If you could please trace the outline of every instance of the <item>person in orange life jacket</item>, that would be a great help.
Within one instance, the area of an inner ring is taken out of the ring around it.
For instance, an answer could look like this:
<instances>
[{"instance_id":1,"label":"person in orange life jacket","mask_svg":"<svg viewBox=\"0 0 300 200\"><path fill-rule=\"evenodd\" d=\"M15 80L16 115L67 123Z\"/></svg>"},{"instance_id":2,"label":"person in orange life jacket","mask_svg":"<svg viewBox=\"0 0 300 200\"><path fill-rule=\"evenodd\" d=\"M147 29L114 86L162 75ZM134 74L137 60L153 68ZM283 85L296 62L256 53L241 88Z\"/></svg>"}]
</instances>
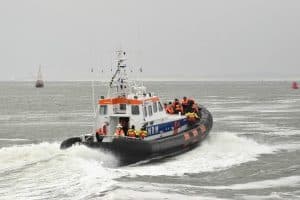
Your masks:
<instances>
[{"instance_id":1,"label":"person in orange life jacket","mask_svg":"<svg viewBox=\"0 0 300 200\"><path fill-rule=\"evenodd\" d=\"M181 104L183 109L183 113L186 113L187 105L188 107L188 100L186 96L184 96L181 102Z\"/></svg>"},{"instance_id":2,"label":"person in orange life jacket","mask_svg":"<svg viewBox=\"0 0 300 200\"><path fill-rule=\"evenodd\" d=\"M197 119L199 119L198 115L196 115L198 114L193 112L189 112L185 114L187 118L189 124L194 124L192 123L196 122Z\"/></svg>"},{"instance_id":3,"label":"person in orange life jacket","mask_svg":"<svg viewBox=\"0 0 300 200\"><path fill-rule=\"evenodd\" d=\"M147 136L147 130L146 132L145 128L142 128L139 133L140 138L143 139Z\"/></svg>"},{"instance_id":4,"label":"person in orange life jacket","mask_svg":"<svg viewBox=\"0 0 300 200\"><path fill-rule=\"evenodd\" d=\"M119 124L118 123L117 128L115 132L115 136L125 136L124 132L121 125Z\"/></svg>"},{"instance_id":5,"label":"person in orange life jacket","mask_svg":"<svg viewBox=\"0 0 300 200\"><path fill-rule=\"evenodd\" d=\"M175 97L173 104L174 113L177 114L180 112L182 113L182 108L180 103L178 99L176 98Z\"/></svg>"},{"instance_id":6,"label":"person in orange life jacket","mask_svg":"<svg viewBox=\"0 0 300 200\"><path fill-rule=\"evenodd\" d=\"M108 122L105 122L102 127L102 128L97 129L96 132L96 138L98 142L101 142L103 139L103 135L104 137L107 133L107 130Z\"/></svg>"},{"instance_id":7,"label":"person in orange life jacket","mask_svg":"<svg viewBox=\"0 0 300 200\"><path fill-rule=\"evenodd\" d=\"M170 104L168 104L166 109L167 113L172 114L174 114L174 110L173 106L171 102L168 103Z\"/></svg>"},{"instance_id":8,"label":"person in orange life jacket","mask_svg":"<svg viewBox=\"0 0 300 200\"><path fill-rule=\"evenodd\" d=\"M135 127L133 124L129 130L128 129L127 135L128 137L132 137L135 138L136 136L136 132Z\"/></svg>"},{"instance_id":9,"label":"person in orange life jacket","mask_svg":"<svg viewBox=\"0 0 300 200\"><path fill-rule=\"evenodd\" d=\"M175 108L176 104L180 103L178 102L180 101L176 98L175 98L172 105L173 105L173 108Z\"/></svg>"}]
</instances>

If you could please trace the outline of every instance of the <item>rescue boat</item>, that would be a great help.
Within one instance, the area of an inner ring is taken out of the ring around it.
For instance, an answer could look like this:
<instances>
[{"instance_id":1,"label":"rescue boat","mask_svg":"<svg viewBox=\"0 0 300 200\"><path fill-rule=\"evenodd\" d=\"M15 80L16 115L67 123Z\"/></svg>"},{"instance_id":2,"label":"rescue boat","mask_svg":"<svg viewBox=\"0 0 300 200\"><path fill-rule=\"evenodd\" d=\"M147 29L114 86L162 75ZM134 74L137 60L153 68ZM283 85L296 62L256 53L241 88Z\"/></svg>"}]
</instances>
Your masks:
<instances>
[{"instance_id":1,"label":"rescue boat","mask_svg":"<svg viewBox=\"0 0 300 200\"><path fill-rule=\"evenodd\" d=\"M194 102L187 106L185 112L167 113L159 97L150 92L146 92L146 88L142 82L134 81L129 80L127 72L126 55L125 51L117 51L118 57L116 63L116 70L109 84L107 96L102 96L98 101L97 110L95 118L95 127L93 132L80 136L67 139L62 142L60 148L65 149L77 144L86 146L92 148L101 149L112 152L119 158L121 164L127 164L154 157L181 153L196 146L207 137L213 125L213 119L211 114L204 106L198 105ZM191 109L192 105L197 105L197 111Z\"/></svg>"}]
</instances>

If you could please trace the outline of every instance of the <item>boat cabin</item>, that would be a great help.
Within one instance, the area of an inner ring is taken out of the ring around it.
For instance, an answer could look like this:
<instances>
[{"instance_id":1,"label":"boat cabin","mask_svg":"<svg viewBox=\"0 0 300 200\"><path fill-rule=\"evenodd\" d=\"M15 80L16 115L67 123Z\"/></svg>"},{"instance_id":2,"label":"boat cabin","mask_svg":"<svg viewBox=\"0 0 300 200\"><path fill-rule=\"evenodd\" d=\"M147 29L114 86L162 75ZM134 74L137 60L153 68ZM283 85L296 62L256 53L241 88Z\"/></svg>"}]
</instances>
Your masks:
<instances>
[{"instance_id":1,"label":"boat cabin","mask_svg":"<svg viewBox=\"0 0 300 200\"><path fill-rule=\"evenodd\" d=\"M99 117L98 122L102 122L102 124L98 124L98 128L106 124L109 128L106 130L108 131L107 135L113 135L115 131L115 127L119 124L121 124L125 133L133 126L138 129L146 128L147 125L155 124L161 122L167 115L161 103L159 98L148 93L141 97L135 96L122 97L110 98L104 98L100 99L98 103Z\"/></svg>"}]
</instances>

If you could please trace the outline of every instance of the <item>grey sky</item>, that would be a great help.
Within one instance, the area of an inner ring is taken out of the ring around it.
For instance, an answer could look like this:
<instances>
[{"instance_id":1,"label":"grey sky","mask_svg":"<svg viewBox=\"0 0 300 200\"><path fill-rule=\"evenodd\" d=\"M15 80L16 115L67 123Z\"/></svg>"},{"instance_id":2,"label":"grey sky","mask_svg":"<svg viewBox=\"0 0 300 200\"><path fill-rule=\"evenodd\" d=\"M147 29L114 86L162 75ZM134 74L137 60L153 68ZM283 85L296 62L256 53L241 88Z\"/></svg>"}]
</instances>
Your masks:
<instances>
[{"instance_id":1,"label":"grey sky","mask_svg":"<svg viewBox=\"0 0 300 200\"><path fill-rule=\"evenodd\" d=\"M129 63L137 68L143 66L143 77L152 77L174 79L232 79L245 80L252 79L256 80L269 79L300 79L300 0L209 0L205 1L197 0L147 0L80 0L0 0L0 80L33 80L37 72L39 63L43 66L43 73L46 80L85 80L93 78L88 70L92 67L103 69L108 72L112 63L114 51L121 47L129 54Z\"/></svg>"}]
</instances>

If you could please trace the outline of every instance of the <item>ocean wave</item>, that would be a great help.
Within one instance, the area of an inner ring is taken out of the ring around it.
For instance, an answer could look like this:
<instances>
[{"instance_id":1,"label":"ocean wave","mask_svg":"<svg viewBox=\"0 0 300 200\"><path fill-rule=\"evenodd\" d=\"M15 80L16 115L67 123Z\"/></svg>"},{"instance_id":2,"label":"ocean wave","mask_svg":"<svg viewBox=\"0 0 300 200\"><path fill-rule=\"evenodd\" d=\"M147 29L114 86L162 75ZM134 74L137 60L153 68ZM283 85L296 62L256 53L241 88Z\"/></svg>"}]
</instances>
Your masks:
<instances>
[{"instance_id":1,"label":"ocean wave","mask_svg":"<svg viewBox=\"0 0 300 200\"><path fill-rule=\"evenodd\" d=\"M250 190L265 189L270 188L289 187L299 187L300 185L300 176L290 176L288 177L283 177L276 179L265 180L252 182L244 183L240 184L236 184L224 186L202 186L200 187L206 189L223 190L228 190L226 189L235 190Z\"/></svg>"}]
</instances>

